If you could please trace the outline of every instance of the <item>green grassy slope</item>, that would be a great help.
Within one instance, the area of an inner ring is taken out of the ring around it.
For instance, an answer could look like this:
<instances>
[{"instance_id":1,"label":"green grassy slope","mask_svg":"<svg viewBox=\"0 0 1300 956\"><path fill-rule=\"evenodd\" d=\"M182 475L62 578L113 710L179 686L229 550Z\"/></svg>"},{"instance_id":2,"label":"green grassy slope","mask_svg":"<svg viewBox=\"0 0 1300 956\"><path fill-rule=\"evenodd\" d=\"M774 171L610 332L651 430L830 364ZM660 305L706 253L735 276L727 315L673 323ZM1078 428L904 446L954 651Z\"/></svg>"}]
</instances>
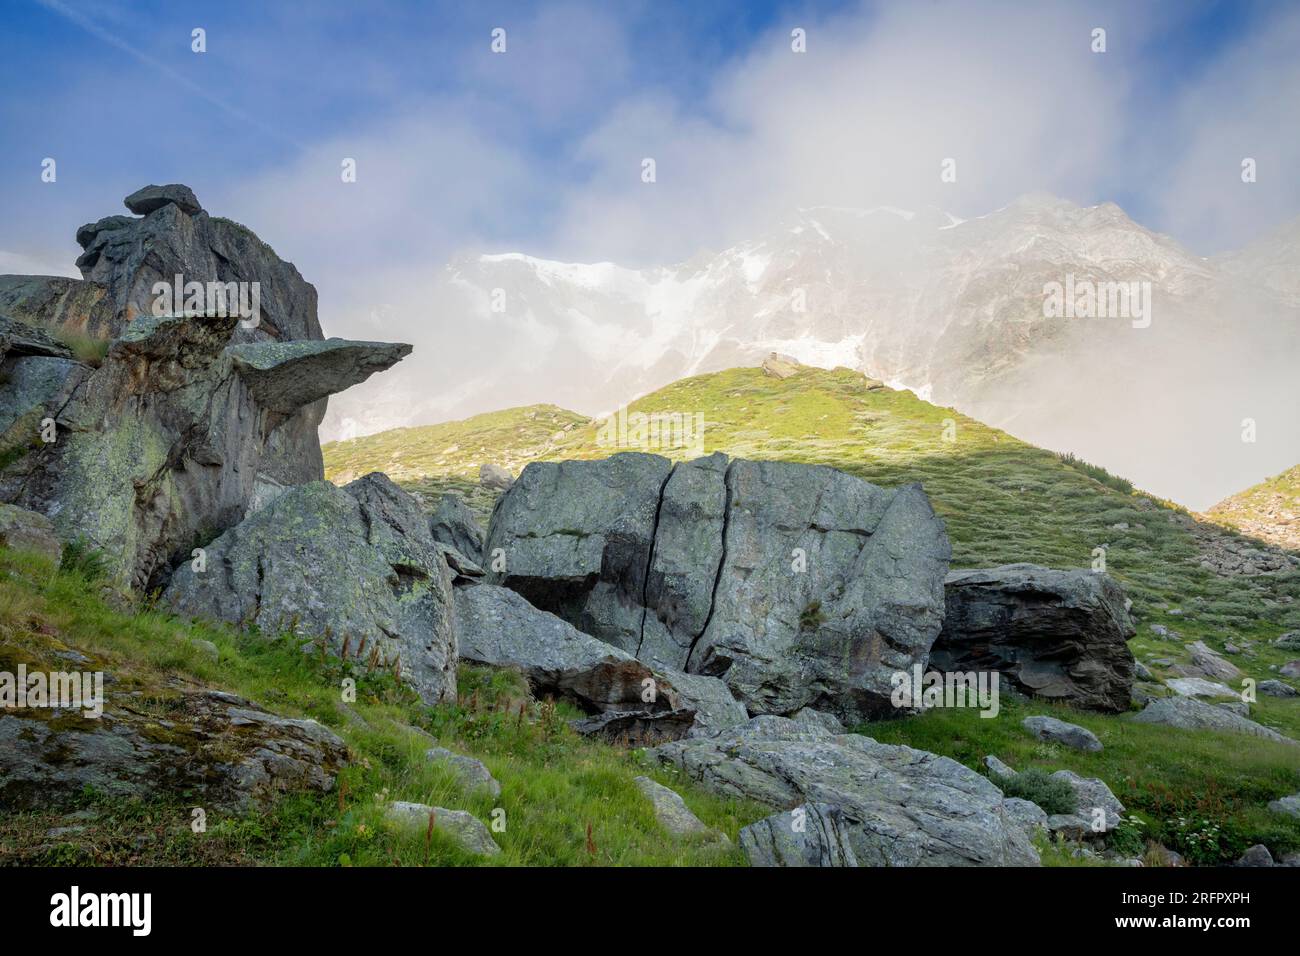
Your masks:
<instances>
[{"instance_id":1,"label":"green grassy slope","mask_svg":"<svg viewBox=\"0 0 1300 956\"><path fill-rule=\"evenodd\" d=\"M1300 551L1300 464L1282 473L1228 498L1212 507L1205 516L1210 520L1281 547Z\"/></svg>"},{"instance_id":2,"label":"green grassy slope","mask_svg":"<svg viewBox=\"0 0 1300 956\"><path fill-rule=\"evenodd\" d=\"M1158 676L1190 658L1184 644L1199 639L1220 651L1230 642L1246 649L1231 660L1257 681L1276 676L1269 670L1297 656L1270 645L1279 633L1300 627L1300 574L1282 573L1252 577L1222 577L1202 567L1195 520L1183 510L1144 494L1104 470L1040 449L950 410L924 403L909 392L867 389L863 375L846 370L826 371L809 368L783 381L754 369L734 369L678 382L631 404L631 412L704 414L706 452L832 465L884 486L920 481L946 520L954 549L954 568L1026 561L1062 568L1091 566L1098 548L1104 549L1106 569L1128 589L1138 630L1131 648ZM939 712L862 729L876 737L948 754L978 769L984 753L998 753L1016 768L1068 769L1102 777L1143 820L1149 832L1186 851L1198 843L1176 823L1193 815L1221 825L1224 858L1244 840L1267 842L1276 850L1300 847L1300 826L1263 809L1268 799L1300 789L1300 757L1294 749L1237 737L1135 725L1118 718L1010 701L999 719L983 720L970 711ZM480 461L499 461L516 451L485 445L480 458L449 467L430 466L427 450L412 445L395 450L384 435L347 443L351 471L383 467L382 456L397 454L408 487L430 501L442 490L464 491ZM1018 728L1021 715L1046 711L1093 728L1109 746L1099 757L1039 745ZM601 458L620 449L598 444L601 422L589 421L558 437L541 459ZM1300 701L1264 698L1251 706L1252 718L1300 739ZM328 476L340 481L338 450L326 454ZM1177 632L1182 640L1161 639L1151 628L1158 623ZM675 458L692 456L670 448L645 448ZM492 496L477 492L480 513L486 513ZM512 409L515 420L532 409Z\"/></svg>"},{"instance_id":3,"label":"green grassy slope","mask_svg":"<svg viewBox=\"0 0 1300 956\"><path fill-rule=\"evenodd\" d=\"M315 718L345 739L356 758L328 796L284 796L270 811L227 817L209 814L207 833L193 834L189 828L193 795L176 793L154 801L131 802L87 792L74 810L0 813L0 864L163 865L438 865L479 863L436 833L429 839L399 835L383 825L381 809L390 798L466 810L490 823L494 807L505 810L505 831L493 834L503 851L490 865L736 865L744 862L734 842L739 828L771 812L762 807L701 792L656 767L643 766L639 751L626 751L578 737L565 722L578 712L531 700L517 674L462 667L459 705L429 709L385 673L370 673L355 663L300 652L297 641L184 623L156 610L117 611L94 593L96 589L81 573L53 570L38 558L0 549L0 670L13 670L51 645L80 649L122 685L146 691L133 709L166 715L166 678L176 677L233 691L284 715ZM675 841L662 832L632 778L646 773L677 790L701 819L731 836L731 846ZM454 776L422 759L432 742L421 729L447 747L482 758L503 787L497 800L462 791ZM339 685L345 675L357 679L357 702L341 707ZM195 646L196 637L216 643L221 657L214 662Z\"/></svg>"}]
</instances>

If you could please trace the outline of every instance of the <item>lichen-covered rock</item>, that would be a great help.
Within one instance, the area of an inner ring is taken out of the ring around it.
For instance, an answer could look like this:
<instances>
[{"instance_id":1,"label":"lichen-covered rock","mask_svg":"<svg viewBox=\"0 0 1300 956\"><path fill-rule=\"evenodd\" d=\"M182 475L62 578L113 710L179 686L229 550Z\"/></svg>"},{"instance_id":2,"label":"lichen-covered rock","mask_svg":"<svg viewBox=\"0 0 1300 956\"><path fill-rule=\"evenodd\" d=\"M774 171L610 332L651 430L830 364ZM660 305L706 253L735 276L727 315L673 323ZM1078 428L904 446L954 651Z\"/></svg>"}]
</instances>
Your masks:
<instances>
[{"instance_id":1,"label":"lichen-covered rock","mask_svg":"<svg viewBox=\"0 0 1300 956\"><path fill-rule=\"evenodd\" d=\"M170 690L165 717L153 717L134 695L113 693L101 718L88 718L79 711L16 710L0 713L0 808L11 810L40 809L70 804L82 798L86 787L115 798L142 798L188 792L204 807L237 812L261 805L281 792L297 790L329 791L348 757L344 742L318 722L275 715L233 694L178 685Z\"/></svg>"},{"instance_id":2,"label":"lichen-covered rock","mask_svg":"<svg viewBox=\"0 0 1300 956\"><path fill-rule=\"evenodd\" d=\"M481 564L483 560L483 533L474 512L458 494L444 494L439 500L430 518L430 531L435 539L458 551L472 561Z\"/></svg>"},{"instance_id":3,"label":"lichen-covered rock","mask_svg":"<svg viewBox=\"0 0 1300 956\"><path fill-rule=\"evenodd\" d=\"M1053 570L1029 564L1015 564L989 569L951 572L945 581L946 611L942 630L931 651L930 666L941 671L995 670L1024 693L1107 712L1122 712L1129 706L1135 661L1126 641L1136 633L1125 607L1124 592L1108 575L1081 570Z\"/></svg>"},{"instance_id":4,"label":"lichen-covered rock","mask_svg":"<svg viewBox=\"0 0 1300 956\"><path fill-rule=\"evenodd\" d=\"M292 488L206 546L203 571L189 561L178 569L162 598L179 613L256 626L265 633L291 631L324 642L335 655L365 659L393 668L429 705L455 700L457 649L451 590L452 576L441 549L430 536L417 503L382 475L368 475L341 489L323 481Z\"/></svg>"},{"instance_id":5,"label":"lichen-covered rock","mask_svg":"<svg viewBox=\"0 0 1300 956\"><path fill-rule=\"evenodd\" d=\"M1132 719L1138 722L1164 725L1186 729L1208 729L1243 734L1294 745L1299 742L1223 708L1187 697L1180 696L1157 699L1148 704L1144 710Z\"/></svg>"},{"instance_id":6,"label":"lichen-covered rock","mask_svg":"<svg viewBox=\"0 0 1300 956\"><path fill-rule=\"evenodd\" d=\"M411 352L412 346L400 343L366 342L333 338L321 341L263 342L234 345L227 349L237 371L260 407L287 415L364 380L374 373L389 368Z\"/></svg>"},{"instance_id":7,"label":"lichen-covered rock","mask_svg":"<svg viewBox=\"0 0 1300 956\"><path fill-rule=\"evenodd\" d=\"M521 593L533 606L554 613L584 632L633 655L641 641L647 568L654 536L660 493L672 467L666 459L641 453L623 453L601 460L530 463L494 508L485 552L503 549L507 570L490 574L489 580Z\"/></svg>"},{"instance_id":8,"label":"lichen-covered rock","mask_svg":"<svg viewBox=\"0 0 1300 956\"><path fill-rule=\"evenodd\" d=\"M1002 792L986 778L951 759L904 746L886 745L856 734L835 734L778 717L762 716L711 737L671 742L650 750L650 755L714 792L783 808L809 802L836 805L841 811L848 845L860 866L982 865L1037 865L1039 860L1022 826L1008 813Z\"/></svg>"},{"instance_id":9,"label":"lichen-covered rock","mask_svg":"<svg viewBox=\"0 0 1300 956\"><path fill-rule=\"evenodd\" d=\"M119 329L112 306L107 297L105 288L98 283L58 276L2 275L0 279L0 313L12 319L49 331L60 329L92 337L112 337ZM130 223L129 217L112 217Z\"/></svg>"},{"instance_id":10,"label":"lichen-covered rock","mask_svg":"<svg viewBox=\"0 0 1300 956\"><path fill-rule=\"evenodd\" d=\"M57 565L61 559L62 547L54 532L53 524L42 515L9 505L0 504L0 547L38 553Z\"/></svg>"},{"instance_id":11,"label":"lichen-covered rock","mask_svg":"<svg viewBox=\"0 0 1300 956\"><path fill-rule=\"evenodd\" d=\"M1050 830L1076 838L1107 833L1119 825L1125 809L1106 784L1098 778L1086 778L1067 770L1059 770L1050 775L1051 779L1060 781L1068 785L1075 794L1076 808L1073 814L1057 814L1049 817L1047 825Z\"/></svg>"},{"instance_id":12,"label":"lichen-covered rock","mask_svg":"<svg viewBox=\"0 0 1300 956\"><path fill-rule=\"evenodd\" d=\"M763 819L742 829L739 835L740 845L752 867L858 867L852 847L851 825L838 805L824 803L809 803Z\"/></svg>"},{"instance_id":13,"label":"lichen-covered rock","mask_svg":"<svg viewBox=\"0 0 1300 956\"><path fill-rule=\"evenodd\" d=\"M722 678L750 712L786 714L810 705L851 720L889 711L892 675L924 660L942 617L942 578L951 552L943 526L918 485L887 491L830 468L778 462L729 461L721 454L675 466L659 456L625 452L604 460L530 464L494 509L485 550L504 554L507 569L491 577L585 632L654 664Z\"/></svg>"},{"instance_id":14,"label":"lichen-covered rock","mask_svg":"<svg viewBox=\"0 0 1300 956\"><path fill-rule=\"evenodd\" d=\"M207 216L185 186L150 187L130 199L146 217L112 216L78 229L84 283L47 277L2 277L0 283L0 352L0 499L48 516L64 541L79 539L103 553L117 582L145 590L165 585L173 567L201 543L237 523L266 497L258 491L321 480L323 468L317 430L329 395L399 360L410 348L399 344L321 341L315 291L293 268L242 226ZM155 283L176 284L257 283L261 310L247 322L209 310L158 315ZM102 359L77 360L50 336L57 329L101 337L107 350Z\"/></svg>"},{"instance_id":15,"label":"lichen-covered rock","mask_svg":"<svg viewBox=\"0 0 1300 956\"><path fill-rule=\"evenodd\" d=\"M520 669L535 695L551 694L569 699L593 715L608 717L588 730L616 737L619 731L632 729L636 720L653 723L664 720L675 729L656 731L672 737L684 732L709 733L745 721L746 713L720 680L653 667L608 644L583 633L554 615L534 607L516 592L498 586L479 584L455 588L456 621L461 657L469 661Z\"/></svg>"}]
</instances>

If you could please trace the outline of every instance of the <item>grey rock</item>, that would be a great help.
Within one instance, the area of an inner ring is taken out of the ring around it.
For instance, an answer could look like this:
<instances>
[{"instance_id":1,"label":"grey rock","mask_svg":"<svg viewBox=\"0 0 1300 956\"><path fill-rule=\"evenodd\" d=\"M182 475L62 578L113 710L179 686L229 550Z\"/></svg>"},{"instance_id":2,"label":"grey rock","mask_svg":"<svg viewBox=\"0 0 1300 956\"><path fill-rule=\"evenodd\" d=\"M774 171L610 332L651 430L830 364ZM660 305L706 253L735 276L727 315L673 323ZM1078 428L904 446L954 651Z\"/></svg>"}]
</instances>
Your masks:
<instances>
[{"instance_id":1,"label":"grey rock","mask_svg":"<svg viewBox=\"0 0 1300 956\"><path fill-rule=\"evenodd\" d=\"M11 336L0 392L0 451L25 450L0 471L0 500L49 516L62 540L81 539L105 555L116 581L142 590L165 586L174 566L190 559L193 547L243 520L260 487L290 486L322 479L323 471L317 428L326 410L325 395L395 361L406 347L379 343L321 343L314 288L245 227L198 212L182 213L183 194L167 190L146 218L111 217L78 230L86 251L79 262L87 282L44 277L0 278L0 308L24 324L44 330L65 329L110 341L102 361L83 364L57 354L26 332ZM186 283L259 282L261 311L249 328L233 314L155 315L155 283L173 284L179 274ZM47 415L56 422L57 441L32 445L38 422Z\"/></svg>"},{"instance_id":2,"label":"grey rock","mask_svg":"<svg viewBox=\"0 0 1300 956\"><path fill-rule=\"evenodd\" d=\"M474 513L458 494L444 494L439 500L430 519L430 531L434 539L455 549L474 562L481 564L483 560L483 532Z\"/></svg>"},{"instance_id":3,"label":"grey rock","mask_svg":"<svg viewBox=\"0 0 1300 956\"><path fill-rule=\"evenodd\" d=\"M451 569L427 530L427 522L414 499L379 474L370 474L341 489L322 481L290 489L206 546L206 569L200 573L188 562L179 568L162 596L178 613L256 626L270 635L287 630L324 643L334 655L358 658L390 667L430 705L455 700L457 652L451 590Z\"/></svg>"},{"instance_id":4,"label":"grey rock","mask_svg":"<svg viewBox=\"0 0 1300 956\"><path fill-rule=\"evenodd\" d=\"M1077 804L1074 814L1054 815L1049 818L1048 825L1050 830L1078 838L1109 832L1118 826L1125 810L1123 805L1104 782L1097 778L1085 778L1069 770L1060 770L1050 775L1052 779L1064 781L1074 792Z\"/></svg>"},{"instance_id":5,"label":"grey rock","mask_svg":"<svg viewBox=\"0 0 1300 956\"><path fill-rule=\"evenodd\" d=\"M200 638L192 638L191 642L211 663L218 663L220 659L220 651L216 644L211 641Z\"/></svg>"},{"instance_id":6,"label":"grey rock","mask_svg":"<svg viewBox=\"0 0 1300 956\"><path fill-rule=\"evenodd\" d=\"M2 275L0 279L0 314L28 325L38 327L46 331L67 330L94 337L115 335L118 329L113 309L102 286L96 283L59 276ZM110 217L132 223L136 221L127 217Z\"/></svg>"},{"instance_id":7,"label":"grey rock","mask_svg":"<svg viewBox=\"0 0 1300 956\"><path fill-rule=\"evenodd\" d=\"M433 829L448 836L466 852L482 856L497 856L501 851L484 824L468 812L404 801L392 801L386 806L385 819L394 828L409 835L425 834L428 830L432 819Z\"/></svg>"},{"instance_id":8,"label":"grey rock","mask_svg":"<svg viewBox=\"0 0 1300 956\"><path fill-rule=\"evenodd\" d=\"M1187 678L1172 678L1164 683L1181 696L1188 697L1220 698L1222 697L1235 698L1239 696L1235 691L1223 684L1196 677Z\"/></svg>"},{"instance_id":9,"label":"grey rock","mask_svg":"<svg viewBox=\"0 0 1300 956\"><path fill-rule=\"evenodd\" d=\"M492 490L505 491L513 484L514 479L510 472L500 466L490 463L485 463L480 466L479 478L481 486Z\"/></svg>"},{"instance_id":10,"label":"grey rock","mask_svg":"<svg viewBox=\"0 0 1300 956\"><path fill-rule=\"evenodd\" d=\"M1249 704L1242 700L1232 700L1230 701L1221 701L1215 702L1215 706L1228 710L1230 712L1243 717L1250 717L1250 711Z\"/></svg>"},{"instance_id":11,"label":"grey rock","mask_svg":"<svg viewBox=\"0 0 1300 956\"><path fill-rule=\"evenodd\" d=\"M648 715L696 733L710 733L745 721L747 713L718 679L654 668L627 653L577 630L561 618L532 606L517 592L489 584L473 584L455 588L455 606L461 658L479 663L517 668L524 674L534 695L552 694L570 699L592 714L611 716L586 728L585 732L617 735Z\"/></svg>"},{"instance_id":12,"label":"grey rock","mask_svg":"<svg viewBox=\"0 0 1300 956\"><path fill-rule=\"evenodd\" d=\"M695 724L695 712L685 708L652 710L644 709L601 712L586 718L570 721L570 727L582 736L597 737L620 747L647 747L691 735Z\"/></svg>"},{"instance_id":13,"label":"grey rock","mask_svg":"<svg viewBox=\"0 0 1300 956\"><path fill-rule=\"evenodd\" d=\"M1048 716L1029 716L1022 721L1022 726L1039 740L1059 743L1076 750L1087 752L1102 752L1103 746L1097 737L1088 729Z\"/></svg>"},{"instance_id":14,"label":"grey rock","mask_svg":"<svg viewBox=\"0 0 1300 956\"><path fill-rule=\"evenodd\" d=\"M996 670L1021 692L1096 710L1118 712L1128 709L1134 672L1134 658L1126 643L1136 633L1126 609L1124 591L1107 575L1081 570L1052 570L1029 564L1015 564L991 569L951 572L945 581L946 617L930 656L931 667L945 671Z\"/></svg>"},{"instance_id":15,"label":"grey rock","mask_svg":"<svg viewBox=\"0 0 1300 956\"><path fill-rule=\"evenodd\" d=\"M995 782L997 778L1015 777L1017 772L994 755L986 755L983 759L984 765Z\"/></svg>"},{"instance_id":16,"label":"grey rock","mask_svg":"<svg viewBox=\"0 0 1300 956\"><path fill-rule=\"evenodd\" d=\"M500 796L501 786L488 769L480 760L454 752L442 747L432 747L425 751L426 760L445 765L455 774L466 789L483 791L493 797Z\"/></svg>"},{"instance_id":17,"label":"grey rock","mask_svg":"<svg viewBox=\"0 0 1300 956\"><path fill-rule=\"evenodd\" d=\"M890 711L891 675L923 660L942 616L939 589L950 551L943 527L918 486L886 491L833 469L778 462L730 461L719 455L675 466L657 456L626 452L605 460L530 464L495 507L485 549L503 549L508 569L491 577L587 633L658 666L721 677L751 712L791 713L808 705L850 720Z\"/></svg>"},{"instance_id":18,"label":"grey rock","mask_svg":"<svg viewBox=\"0 0 1300 956\"><path fill-rule=\"evenodd\" d=\"M886 490L829 467L737 459L726 469L727 511L723 555L715 588L711 617L688 658L687 670L720 676L751 712L786 714L808 705L850 722L892 713L893 675L923 663L941 623L943 607L942 583L951 552L945 529L919 484Z\"/></svg>"},{"instance_id":19,"label":"grey rock","mask_svg":"<svg viewBox=\"0 0 1300 956\"><path fill-rule=\"evenodd\" d=\"M1191 653L1192 665L1206 676L1224 681L1237 679L1241 677L1243 672L1201 641L1197 641L1187 646Z\"/></svg>"},{"instance_id":20,"label":"grey rock","mask_svg":"<svg viewBox=\"0 0 1300 956\"><path fill-rule=\"evenodd\" d=\"M507 571L489 575L489 580L517 591L535 606L559 616L584 632L635 656L641 639L647 573L660 497L671 466L666 459L639 453L623 453L604 460L529 464L497 503L490 524L485 551L504 550Z\"/></svg>"},{"instance_id":21,"label":"grey rock","mask_svg":"<svg viewBox=\"0 0 1300 956\"><path fill-rule=\"evenodd\" d=\"M858 867L852 846L852 825L838 806L825 803L808 803L787 811L770 816L743 828L739 835L740 845L752 867Z\"/></svg>"},{"instance_id":22,"label":"grey rock","mask_svg":"<svg viewBox=\"0 0 1300 956\"><path fill-rule=\"evenodd\" d=\"M1292 678L1300 678L1300 660L1294 660L1283 665L1278 669L1278 673L1282 676Z\"/></svg>"},{"instance_id":23,"label":"grey rock","mask_svg":"<svg viewBox=\"0 0 1300 956\"><path fill-rule=\"evenodd\" d=\"M1148 682L1154 682L1156 678L1146 665L1139 661L1135 660L1134 665L1134 675L1137 680Z\"/></svg>"},{"instance_id":24,"label":"grey rock","mask_svg":"<svg viewBox=\"0 0 1300 956\"><path fill-rule=\"evenodd\" d=\"M1288 815L1293 817L1300 818L1300 793L1298 793L1271 801L1268 805L1269 810L1281 814Z\"/></svg>"},{"instance_id":25,"label":"grey rock","mask_svg":"<svg viewBox=\"0 0 1300 956\"><path fill-rule=\"evenodd\" d=\"M714 736L666 743L648 752L704 787L725 796L742 797L780 808L809 802L833 804L842 810L848 845L859 865L1037 865L1038 858L1021 826L1009 817L1001 791L983 776L950 759L903 746L886 745L855 734L836 735L776 716L762 716Z\"/></svg>"},{"instance_id":26,"label":"grey rock","mask_svg":"<svg viewBox=\"0 0 1300 956\"><path fill-rule=\"evenodd\" d=\"M42 515L9 505L0 504L0 547L31 552L41 555L57 566L61 560L62 546L55 534L53 524Z\"/></svg>"},{"instance_id":27,"label":"grey rock","mask_svg":"<svg viewBox=\"0 0 1300 956\"><path fill-rule=\"evenodd\" d=\"M818 727L832 734L841 734L847 731L840 720L831 714L806 707L790 715L790 719L797 724L804 724Z\"/></svg>"},{"instance_id":28,"label":"grey rock","mask_svg":"<svg viewBox=\"0 0 1300 956\"><path fill-rule=\"evenodd\" d=\"M1236 865L1242 867L1271 867L1275 865L1273 858L1267 847L1261 844L1257 844L1247 849L1241 858L1237 861Z\"/></svg>"},{"instance_id":29,"label":"grey rock","mask_svg":"<svg viewBox=\"0 0 1300 956\"><path fill-rule=\"evenodd\" d=\"M177 206L181 211L191 216L201 212L202 208L192 190L187 186L180 184L170 184L162 186L150 185L138 190L125 198L124 203L128 210L138 215L147 215L169 204ZM78 230L79 240L82 232Z\"/></svg>"},{"instance_id":30,"label":"grey rock","mask_svg":"<svg viewBox=\"0 0 1300 956\"><path fill-rule=\"evenodd\" d=\"M1300 695L1300 691L1288 684L1282 681L1269 679L1261 681L1258 686L1258 692L1267 696L1286 698Z\"/></svg>"},{"instance_id":31,"label":"grey rock","mask_svg":"<svg viewBox=\"0 0 1300 956\"><path fill-rule=\"evenodd\" d=\"M277 413L288 414L363 381L376 372L386 370L411 352L412 346L400 343L368 342L332 338L321 341L265 342L237 344L226 348L235 368L259 406Z\"/></svg>"},{"instance_id":32,"label":"grey rock","mask_svg":"<svg viewBox=\"0 0 1300 956\"><path fill-rule=\"evenodd\" d=\"M645 776L638 776L633 780L637 787L651 801L657 822L672 836L680 838L699 838L722 841L726 840L725 835L707 826L692 813L678 793Z\"/></svg>"},{"instance_id":33,"label":"grey rock","mask_svg":"<svg viewBox=\"0 0 1300 956\"><path fill-rule=\"evenodd\" d=\"M1005 811L1009 819L1016 824L1022 827L1031 838L1038 829L1049 829L1049 818L1047 813L1031 801L1019 798L1006 798L1004 802Z\"/></svg>"},{"instance_id":34,"label":"grey rock","mask_svg":"<svg viewBox=\"0 0 1300 956\"><path fill-rule=\"evenodd\" d=\"M1283 634L1273 641L1274 646L1284 649L1300 650L1300 631L1291 631Z\"/></svg>"},{"instance_id":35,"label":"grey rock","mask_svg":"<svg viewBox=\"0 0 1300 956\"><path fill-rule=\"evenodd\" d=\"M775 352L771 352L761 363L761 367L766 374L781 379L789 378L796 374L803 366L793 357Z\"/></svg>"},{"instance_id":36,"label":"grey rock","mask_svg":"<svg viewBox=\"0 0 1300 956\"><path fill-rule=\"evenodd\" d=\"M47 333L44 329L24 323L0 313L0 358L27 356L37 356L68 359L73 357L70 349Z\"/></svg>"},{"instance_id":37,"label":"grey rock","mask_svg":"<svg viewBox=\"0 0 1300 956\"><path fill-rule=\"evenodd\" d=\"M1235 714L1223 708L1185 697L1170 697L1154 701L1133 718L1136 722L1158 724L1186 729L1206 729L1244 734L1293 745L1297 742L1253 721Z\"/></svg>"}]
</instances>

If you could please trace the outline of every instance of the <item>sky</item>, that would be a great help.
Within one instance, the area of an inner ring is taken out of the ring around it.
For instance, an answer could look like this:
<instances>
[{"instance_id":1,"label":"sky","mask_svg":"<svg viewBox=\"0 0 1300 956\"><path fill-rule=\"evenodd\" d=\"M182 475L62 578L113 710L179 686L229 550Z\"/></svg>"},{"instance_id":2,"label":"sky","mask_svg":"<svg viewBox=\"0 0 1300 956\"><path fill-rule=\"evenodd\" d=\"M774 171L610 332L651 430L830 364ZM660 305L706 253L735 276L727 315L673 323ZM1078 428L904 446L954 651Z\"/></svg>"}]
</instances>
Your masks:
<instances>
[{"instance_id":1,"label":"sky","mask_svg":"<svg viewBox=\"0 0 1300 956\"><path fill-rule=\"evenodd\" d=\"M414 342L418 356L454 343L462 317L432 311L428 286L449 260L468 253L514 251L570 261L613 261L632 266L677 262L758 234L796 206L934 206L962 217L980 216L1027 193L1045 191L1085 206L1114 200L1134 219L1204 256L1240 247L1300 213L1300 3L1271 0L1117 0L1113 2L780 2L715 0L523 3L353 2L0 0L0 272L74 274L76 226L122 211L121 198L147 183L186 182L209 211L248 224L318 287L326 334ZM1256 161L1257 182L1241 183L1244 157ZM356 160L357 182L342 182L343 160ZM57 181L40 179L45 158L57 161ZM206 33L206 53L192 51L193 29ZM655 159L656 182L641 181L646 157ZM941 181L940 166L954 159L957 181ZM505 53L491 49L496 28L505 30ZM806 52L792 50L793 30L804 31ZM1105 30L1105 52L1093 51L1096 29Z\"/></svg>"}]
</instances>

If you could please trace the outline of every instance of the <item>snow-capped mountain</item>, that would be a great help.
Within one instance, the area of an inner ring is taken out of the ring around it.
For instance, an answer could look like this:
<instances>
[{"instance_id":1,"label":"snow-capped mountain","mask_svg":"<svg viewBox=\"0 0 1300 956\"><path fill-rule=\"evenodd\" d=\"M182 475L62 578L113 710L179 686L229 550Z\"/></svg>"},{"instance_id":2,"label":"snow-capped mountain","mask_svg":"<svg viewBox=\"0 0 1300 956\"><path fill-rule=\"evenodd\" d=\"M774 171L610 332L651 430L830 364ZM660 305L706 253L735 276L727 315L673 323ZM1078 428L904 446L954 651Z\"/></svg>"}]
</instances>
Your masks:
<instances>
[{"instance_id":1,"label":"snow-capped mountain","mask_svg":"<svg viewBox=\"0 0 1300 956\"><path fill-rule=\"evenodd\" d=\"M765 234L717 253L702 252L687 262L645 269L558 262L515 253L463 257L446 266L430 307L466 317L458 326L459 341L422 347L399 368L407 387L335 399L324 437L345 437L394 426L435 421L525 402L547 401L595 415L684 376L759 362L770 350L786 353L809 365L850 366L1051 448L1073 451L1166 496L1200 506L1300 459L1300 430L1295 421L1294 371L1300 325L1300 231L1294 224L1233 255L1208 260L1137 224L1112 202L1086 208L1038 194L969 221L932 209L814 207L799 210ZM1113 282L1150 296L1144 316L1046 317L1044 290L1057 283L1074 298L1093 283L1101 312L1115 305ZM1244 420L1255 419L1257 441L1241 441ZM1213 470L1197 467L1207 451L1220 457Z\"/></svg>"}]
</instances>

